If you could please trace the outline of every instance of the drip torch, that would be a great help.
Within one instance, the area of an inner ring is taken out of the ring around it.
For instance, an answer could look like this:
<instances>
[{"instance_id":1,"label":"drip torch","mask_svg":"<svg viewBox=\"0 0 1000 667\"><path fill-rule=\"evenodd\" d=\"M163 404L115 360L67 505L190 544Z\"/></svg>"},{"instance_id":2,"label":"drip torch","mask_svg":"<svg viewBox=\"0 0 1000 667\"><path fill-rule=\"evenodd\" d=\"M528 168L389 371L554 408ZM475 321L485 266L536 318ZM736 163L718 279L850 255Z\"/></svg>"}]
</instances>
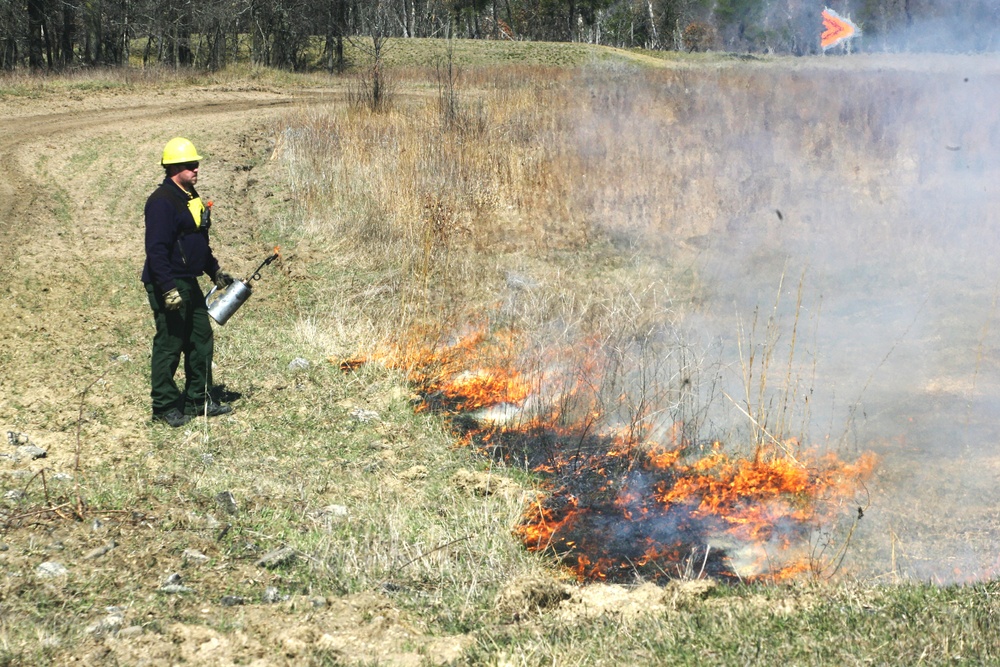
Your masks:
<instances>
[{"instance_id":1,"label":"drip torch","mask_svg":"<svg viewBox=\"0 0 1000 667\"><path fill-rule=\"evenodd\" d=\"M214 286L206 296L206 304L208 308L208 314L220 325L224 325L228 320L252 294L251 282L261 278L260 270L280 258L279 247L275 246L273 254L264 260L250 276L243 280L236 279L228 286L220 290Z\"/></svg>"}]
</instances>

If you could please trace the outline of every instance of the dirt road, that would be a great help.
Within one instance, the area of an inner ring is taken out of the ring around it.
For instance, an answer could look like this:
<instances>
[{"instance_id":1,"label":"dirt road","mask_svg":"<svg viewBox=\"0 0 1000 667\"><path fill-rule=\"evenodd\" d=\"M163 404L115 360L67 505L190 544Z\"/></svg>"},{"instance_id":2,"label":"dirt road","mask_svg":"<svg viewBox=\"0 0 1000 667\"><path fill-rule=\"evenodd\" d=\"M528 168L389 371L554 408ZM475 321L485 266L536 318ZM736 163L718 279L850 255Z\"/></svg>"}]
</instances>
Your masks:
<instances>
[{"instance_id":1,"label":"dirt road","mask_svg":"<svg viewBox=\"0 0 1000 667\"><path fill-rule=\"evenodd\" d=\"M51 155L66 154L71 148L89 138L117 132L124 141L140 129L187 122L197 126L207 118L217 118L220 125L245 123L248 117L258 119L295 104L295 97L280 94L244 93L223 93L205 90L204 97L213 99L163 99L163 95L140 94L84 97L78 94L34 101L0 101L0 112L5 118L0 130L0 150L6 159L0 163L0 222L4 236L3 259L8 260L14 256L19 245L9 234L21 234L25 227L24 220L37 218L37 206L45 206L45 184L40 181L34 167L37 161Z\"/></svg>"}]
</instances>

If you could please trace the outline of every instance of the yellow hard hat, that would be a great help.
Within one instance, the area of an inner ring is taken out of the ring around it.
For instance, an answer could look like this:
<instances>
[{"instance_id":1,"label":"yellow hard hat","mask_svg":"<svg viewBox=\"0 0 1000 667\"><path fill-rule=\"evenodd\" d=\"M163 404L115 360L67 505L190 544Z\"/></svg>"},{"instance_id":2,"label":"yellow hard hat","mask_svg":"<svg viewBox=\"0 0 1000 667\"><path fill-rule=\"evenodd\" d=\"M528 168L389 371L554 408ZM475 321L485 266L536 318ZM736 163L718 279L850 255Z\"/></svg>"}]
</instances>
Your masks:
<instances>
[{"instance_id":1,"label":"yellow hard hat","mask_svg":"<svg viewBox=\"0 0 1000 667\"><path fill-rule=\"evenodd\" d=\"M192 142L186 138L176 137L167 142L163 150L161 162L162 165L178 164L199 161L203 158L197 152Z\"/></svg>"}]
</instances>

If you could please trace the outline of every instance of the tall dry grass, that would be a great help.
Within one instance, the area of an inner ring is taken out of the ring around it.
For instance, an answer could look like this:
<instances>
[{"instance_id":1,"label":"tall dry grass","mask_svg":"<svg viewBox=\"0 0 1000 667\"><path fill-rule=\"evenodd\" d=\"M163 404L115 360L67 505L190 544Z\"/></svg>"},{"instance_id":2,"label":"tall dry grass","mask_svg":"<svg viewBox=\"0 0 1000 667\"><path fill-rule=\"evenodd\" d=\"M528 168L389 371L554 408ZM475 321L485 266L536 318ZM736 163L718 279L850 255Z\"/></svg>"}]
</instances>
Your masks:
<instances>
[{"instance_id":1,"label":"tall dry grass","mask_svg":"<svg viewBox=\"0 0 1000 667\"><path fill-rule=\"evenodd\" d=\"M338 106L311 108L280 126L278 153L285 164L297 207L286 223L290 230L327 249L360 277L340 300L346 318L363 319L376 338L415 329L445 336L480 314L542 331L558 326L575 340L633 335L679 321L708 298L727 297L726 283L747 274L772 276L778 290L789 243L863 244L873 254L893 254L893 232L879 220L910 216L915 236L933 227L924 199L907 194L936 177L924 159L934 147L927 139L950 132L973 136L990 131L975 119L990 105L967 95L949 73L929 75L860 62L855 70L792 63L649 70L611 63L571 71L529 67L407 70L392 110L379 114ZM802 388L779 386L786 399L763 398L769 388L756 386L753 398L779 407L767 411L745 399L740 409L762 420L754 429L767 432L790 425L788 398ZM949 95L962 95L964 120L947 119L928 125L927 108L946 110ZM786 369L770 378L778 384L809 375ZM710 247L716 258L709 266L699 260ZM774 347L780 335L754 343ZM654 303L641 303L642 295L659 294ZM783 299L784 314L798 299Z\"/></svg>"}]
</instances>

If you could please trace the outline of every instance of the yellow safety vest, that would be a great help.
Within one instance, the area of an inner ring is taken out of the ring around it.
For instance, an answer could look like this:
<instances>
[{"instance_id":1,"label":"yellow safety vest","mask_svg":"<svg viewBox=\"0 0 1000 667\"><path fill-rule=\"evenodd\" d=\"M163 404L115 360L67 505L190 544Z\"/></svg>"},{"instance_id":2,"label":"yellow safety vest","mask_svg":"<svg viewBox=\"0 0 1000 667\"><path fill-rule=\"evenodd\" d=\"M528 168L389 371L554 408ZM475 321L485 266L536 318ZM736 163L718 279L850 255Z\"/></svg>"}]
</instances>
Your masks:
<instances>
[{"instance_id":1,"label":"yellow safety vest","mask_svg":"<svg viewBox=\"0 0 1000 667\"><path fill-rule=\"evenodd\" d=\"M190 212L194 220L196 227L200 228L204 219L206 208L200 197L195 197L188 200L187 204Z\"/></svg>"}]
</instances>

